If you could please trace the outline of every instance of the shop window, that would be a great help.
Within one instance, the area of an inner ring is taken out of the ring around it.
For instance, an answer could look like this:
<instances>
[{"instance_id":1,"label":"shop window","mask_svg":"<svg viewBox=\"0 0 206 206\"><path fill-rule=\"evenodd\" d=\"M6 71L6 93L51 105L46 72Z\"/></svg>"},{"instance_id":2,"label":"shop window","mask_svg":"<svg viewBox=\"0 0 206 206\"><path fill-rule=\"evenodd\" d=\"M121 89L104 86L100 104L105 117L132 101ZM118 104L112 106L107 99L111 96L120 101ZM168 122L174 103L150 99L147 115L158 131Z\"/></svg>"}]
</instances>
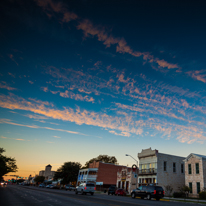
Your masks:
<instances>
[{"instance_id":1,"label":"shop window","mask_svg":"<svg viewBox=\"0 0 206 206\"><path fill-rule=\"evenodd\" d=\"M189 182L190 193L192 193L192 182Z\"/></svg>"},{"instance_id":2,"label":"shop window","mask_svg":"<svg viewBox=\"0 0 206 206\"><path fill-rule=\"evenodd\" d=\"M197 194L199 194L200 190L200 182L198 182L196 183L197 187Z\"/></svg>"}]
</instances>

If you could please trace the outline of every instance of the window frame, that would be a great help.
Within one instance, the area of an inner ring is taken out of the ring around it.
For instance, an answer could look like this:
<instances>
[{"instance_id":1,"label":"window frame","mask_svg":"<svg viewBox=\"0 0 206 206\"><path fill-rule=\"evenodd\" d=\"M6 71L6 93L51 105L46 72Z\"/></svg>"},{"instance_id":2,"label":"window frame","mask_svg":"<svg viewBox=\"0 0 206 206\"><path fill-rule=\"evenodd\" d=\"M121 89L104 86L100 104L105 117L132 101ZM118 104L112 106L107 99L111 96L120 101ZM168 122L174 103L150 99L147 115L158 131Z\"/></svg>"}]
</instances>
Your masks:
<instances>
[{"instance_id":1,"label":"window frame","mask_svg":"<svg viewBox=\"0 0 206 206\"><path fill-rule=\"evenodd\" d=\"M191 164L188 164L188 174L192 174L192 168Z\"/></svg>"},{"instance_id":2,"label":"window frame","mask_svg":"<svg viewBox=\"0 0 206 206\"><path fill-rule=\"evenodd\" d=\"M167 161L164 161L163 164L163 171L166 172L167 170Z\"/></svg>"},{"instance_id":3,"label":"window frame","mask_svg":"<svg viewBox=\"0 0 206 206\"><path fill-rule=\"evenodd\" d=\"M199 174L199 163L195 163L196 174ZM198 171L197 168L197 164L198 166Z\"/></svg>"},{"instance_id":4,"label":"window frame","mask_svg":"<svg viewBox=\"0 0 206 206\"><path fill-rule=\"evenodd\" d=\"M173 173L176 173L176 162L173 162Z\"/></svg>"}]
</instances>

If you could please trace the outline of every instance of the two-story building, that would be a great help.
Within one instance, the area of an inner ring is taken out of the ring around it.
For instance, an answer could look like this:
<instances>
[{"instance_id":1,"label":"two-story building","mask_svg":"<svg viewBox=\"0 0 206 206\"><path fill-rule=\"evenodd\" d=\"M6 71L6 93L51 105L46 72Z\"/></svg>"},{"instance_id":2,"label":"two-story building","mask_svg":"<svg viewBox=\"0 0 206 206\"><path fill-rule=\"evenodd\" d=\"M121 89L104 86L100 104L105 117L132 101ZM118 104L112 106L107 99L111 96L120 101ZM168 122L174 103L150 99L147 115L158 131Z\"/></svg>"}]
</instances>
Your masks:
<instances>
[{"instance_id":1,"label":"two-story building","mask_svg":"<svg viewBox=\"0 0 206 206\"><path fill-rule=\"evenodd\" d=\"M143 185L152 184L162 186L164 189L166 185L171 185L173 188L173 192L175 191L179 191L179 187L181 187L186 184L185 183L185 177L184 164L183 160L186 158L167 154L161 153L160 154L158 150L152 150L150 147L149 149L145 149L140 153L138 153L139 163L139 168L138 181L139 185Z\"/></svg>"},{"instance_id":2,"label":"two-story building","mask_svg":"<svg viewBox=\"0 0 206 206\"><path fill-rule=\"evenodd\" d=\"M138 170L136 173L136 171L134 172L131 167L123 167L125 168L121 168L123 169L117 172L117 181L116 186L117 188L121 188L125 190L126 192L130 194L131 192L131 190L136 189L134 188L138 187L138 183L137 181L138 175L137 177Z\"/></svg>"},{"instance_id":3,"label":"two-story building","mask_svg":"<svg viewBox=\"0 0 206 206\"><path fill-rule=\"evenodd\" d=\"M50 164L46 166L45 169L46 170L43 170L39 171L39 176L44 176L45 178L45 180L52 180L54 176L55 172L56 171L51 171L52 166Z\"/></svg>"},{"instance_id":4,"label":"two-story building","mask_svg":"<svg viewBox=\"0 0 206 206\"><path fill-rule=\"evenodd\" d=\"M107 188L111 185L116 185L117 179L117 172L121 170L126 166L116 165L111 163L107 163L99 162L94 161L94 162L89 164L89 168L79 170L79 172L77 181L77 185L79 185L81 183L85 183L89 182L97 184L96 185L97 190L101 188Z\"/></svg>"},{"instance_id":5,"label":"two-story building","mask_svg":"<svg viewBox=\"0 0 206 206\"><path fill-rule=\"evenodd\" d=\"M191 190L190 196L194 197L198 197L199 192L206 188L206 156L201 155L192 153L184 160L185 164L185 185L189 186Z\"/></svg>"}]
</instances>

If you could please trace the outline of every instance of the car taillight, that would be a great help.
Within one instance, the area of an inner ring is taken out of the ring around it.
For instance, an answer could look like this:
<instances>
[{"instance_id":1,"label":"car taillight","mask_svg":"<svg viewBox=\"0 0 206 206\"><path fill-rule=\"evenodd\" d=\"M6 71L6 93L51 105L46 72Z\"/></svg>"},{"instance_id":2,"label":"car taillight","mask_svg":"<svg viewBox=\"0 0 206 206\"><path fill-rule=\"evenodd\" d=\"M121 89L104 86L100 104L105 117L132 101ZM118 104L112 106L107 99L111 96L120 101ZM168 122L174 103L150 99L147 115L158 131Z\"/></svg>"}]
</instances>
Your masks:
<instances>
[{"instance_id":1,"label":"car taillight","mask_svg":"<svg viewBox=\"0 0 206 206\"><path fill-rule=\"evenodd\" d=\"M165 191L163 191L163 195L165 195Z\"/></svg>"},{"instance_id":2,"label":"car taillight","mask_svg":"<svg viewBox=\"0 0 206 206\"><path fill-rule=\"evenodd\" d=\"M88 187L83 188L86 190L87 188Z\"/></svg>"},{"instance_id":3,"label":"car taillight","mask_svg":"<svg viewBox=\"0 0 206 206\"><path fill-rule=\"evenodd\" d=\"M96 187L94 187L94 190L96 190Z\"/></svg>"},{"instance_id":4,"label":"car taillight","mask_svg":"<svg viewBox=\"0 0 206 206\"><path fill-rule=\"evenodd\" d=\"M156 194L156 190L154 190L154 194Z\"/></svg>"}]
</instances>

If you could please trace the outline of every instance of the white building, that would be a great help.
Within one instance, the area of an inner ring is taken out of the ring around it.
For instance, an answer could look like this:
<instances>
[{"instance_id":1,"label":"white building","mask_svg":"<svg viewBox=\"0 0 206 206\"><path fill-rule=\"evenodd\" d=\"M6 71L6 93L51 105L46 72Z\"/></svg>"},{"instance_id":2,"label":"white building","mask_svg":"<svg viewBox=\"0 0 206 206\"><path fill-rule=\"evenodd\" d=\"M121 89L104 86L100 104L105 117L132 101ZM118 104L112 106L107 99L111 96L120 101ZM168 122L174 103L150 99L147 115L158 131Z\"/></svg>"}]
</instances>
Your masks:
<instances>
[{"instance_id":1,"label":"white building","mask_svg":"<svg viewBox=\"0 0 206 206\"><path fill-rule=\"evenodd\" d=\"M86 168L88 169L83 169L79 170L78 178L77 181L77 185L79 185L81 183L85 183L89 182L96 183L98 168Z\"/></svg>"},{"instance_id":2,"label":"white building","mask_svg":"<svg viewBox=\"0 0 206 206\"><path fill-rule=\"evenodd\" d=\"M206 156L201 155L192 153L184 160L185 164L185 185L189 186L191 190L190 196L197 197L198 197L198 193L204 189L205 187L206 189Z\"/></svg>"},{"instance_id":3,"label":"white building","mask_svg":"<svg viewBox=\"0 0 206 206\"><path fill-rule=\"evenodd\" d=\"M160 153L159 154L158 150L153 150L151 148L147 149L141 151L143 152L139 153L138 152L139 164L139 170L138 179L139 185L142 185L153 184L161 186L165 189L165 186L170 185L173 187L173 192L178 191L179 191L179 187L181 187L186 184L185 183L185 177L184 164L183 159L184 161L185 157L182 157Z\"/></svg>"}]
</instances>

